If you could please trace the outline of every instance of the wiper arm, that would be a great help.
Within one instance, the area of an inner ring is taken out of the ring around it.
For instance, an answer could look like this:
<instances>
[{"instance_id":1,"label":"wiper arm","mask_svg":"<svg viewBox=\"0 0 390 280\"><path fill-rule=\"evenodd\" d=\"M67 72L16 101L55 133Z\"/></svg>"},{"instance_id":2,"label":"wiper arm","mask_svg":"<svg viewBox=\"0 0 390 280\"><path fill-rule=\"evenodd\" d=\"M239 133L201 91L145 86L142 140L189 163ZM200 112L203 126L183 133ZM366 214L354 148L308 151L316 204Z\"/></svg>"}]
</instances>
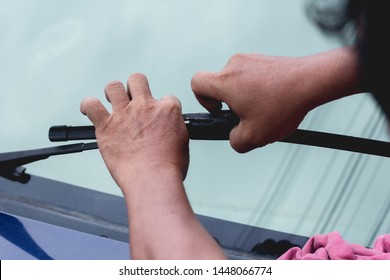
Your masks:
<instances>
[{"instance_id":1,"label":"wiper arm","mask_svg":"<svg viewBox=\"0 0 390 280\"><path fill-rule=\"evenodd\" d=\"M18 167L19 166L47 158L51 156L67 154L81 152L86 150L97 149L97 142L91 143L82 143L66 145L45 148L12 152L0 153L0 170Z\"/></svg>"},{"instance_id":2,"label":"wiper arm","mask_svg":"<svg viewBox=\"0 0 390 280\"><path fill-rule=\"evenodd\" d=\"M25 183L29 180L29 176L25 172L25 168L20 166L37 161L49 158L50 156L68 154L72 153L76 153L88 150L97 149L98 147L96 142L91 143L82 143L66 145L37 149L12 152L0 153L0 176L7 178L11 180L17 181Z\"/></svg>"}]
</instances>

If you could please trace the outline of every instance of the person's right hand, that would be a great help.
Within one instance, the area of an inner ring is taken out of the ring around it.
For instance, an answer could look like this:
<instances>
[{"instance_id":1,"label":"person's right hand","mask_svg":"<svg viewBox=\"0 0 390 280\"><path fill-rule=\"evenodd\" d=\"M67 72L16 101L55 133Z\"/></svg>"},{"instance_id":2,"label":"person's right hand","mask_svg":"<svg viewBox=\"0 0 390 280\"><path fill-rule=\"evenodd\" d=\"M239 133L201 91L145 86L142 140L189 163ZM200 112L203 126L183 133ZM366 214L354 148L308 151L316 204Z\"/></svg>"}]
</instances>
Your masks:
<instances>
[{"instance_id":1,"label":"person's right hand","mask_svg":"<svg viewBox=\"0 0 390 280\"><path fill-rule=\"evenodd\" d=\"M304 83L305 69L302 63L302 59L285 57L273 57L254 54L249 55L236 55L232 57L222 71L215 73L203 71L194 75L191 84L197 99L206 109L212 112L221 109L221 102L225 102L238 116L240 120L239 124L230 132L230 143L235 150L242 153L281 139L292 133L298 126L309 110L304 103L301 97L301 91L305 90Z\"/></svg>"},{"instance_id":2,"label":"person's right hand","mask_svg":"<svg viewBox=\"0 0 390 280\"><path fill-rule=\"evenodd\" d=\"M302 57L290 57L268 56L258 54L240 55L234 55L220 72L212 73L206 71L195 74L192 79L192 88L198 101L208 110L212 112L221 109L221 102L225 102L238 116L240 120L239 124L230 132L230 144L237 151L243 153L282 139L294 132L309 111L327 102L349 95L360 92L359 86L359 69L357 56L355 50L351 47L344 47L314 55Z\"/></svg>"}]
</instances>

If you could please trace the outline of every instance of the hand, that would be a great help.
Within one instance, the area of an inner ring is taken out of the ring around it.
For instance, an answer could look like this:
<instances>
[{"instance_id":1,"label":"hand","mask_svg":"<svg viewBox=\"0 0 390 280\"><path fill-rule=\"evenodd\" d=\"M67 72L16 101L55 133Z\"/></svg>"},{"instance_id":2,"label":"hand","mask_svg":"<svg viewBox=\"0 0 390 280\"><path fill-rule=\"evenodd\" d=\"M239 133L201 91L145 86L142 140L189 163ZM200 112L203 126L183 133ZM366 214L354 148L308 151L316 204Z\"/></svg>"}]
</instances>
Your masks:
<instances>
[{"instance_id":1,"label":"hand","mask_svg":"<svg viewBox=\"0 0 390 280\"><path fill-rule=\"evenodd\" d=\"M94 125L99 149L112 176L123 192L128 211L129 227L129 239L132 259L225 259L224 253L215 241L202 226L193 212L186 195L183 183L189 166L188 134L181 111L181 105L177 98L168 96L158 101L152 97L146 77L141 74L134 74L128 79L127 92L121 82L111 82L105 89L106 96L112 107L111 115L98 99L92 98L85 99L81 104L80 109L83 114L87 115Z\"/></svg>"},{"instance_id":2,"label":"hand","mask_svg":"<svg viewBox=\"0 0 390 280\"><path fill-rule=\"evenodd\" d=\"M219 73L201 72L195 75L192 80L192 87L198 101L209 111L220 110L221 102L225 102L240 118L240 123L230 132L230 142L232 147L239 152L246 152L250 150L284 138L294 132L309 111L325 103L350 95L362 92L359 71L359 58L354 47L348 46L304 57L282 57L253 54L249 55L236 55L232 57L224 68Z\"/></svg>"},{"instance_id":3,"label":"hand","mask_svg":"<svg viewBox=\"0 0 390 280\"><path fill-rule=\"evenodd\" d=\"M189 165L188 136L181 112L181 105L177 98L169 95L158 101L152 97L146 76L140 74L134 74L127 80L127 92L122 83L117 81L109 83L105 89L105 94L112 107L111 115L97 98L87 98L80 105L81 112L87 116L95 126L97 142L103 158L111 174L120 187L126 185L120 181L124 177L129 178L129 172L136 177L140 170L159 168L173 168L178 171L184 180Z\"/></svg>"},{"instance_id":4,"label":"hand","mask_svg":"<svg viewBox=\"0 0 390 280\"><path fill-rule=\"evenodd\" d=\"M192 88L199 102L208 110L212 112L221 109L221 102L225 102L240 118L240 123L230 132L230 144L237 152L246 152L255 148L263 146L286 137L294 131L302 121L309 109L302 98L303 84L303 78L305 74L305 69L302 63L302 58L274 57L252 54L250 55L236 55L232 57L224 68L219 73L202 72L195 74L192 80Z\"/></svg>"}]
</instances>

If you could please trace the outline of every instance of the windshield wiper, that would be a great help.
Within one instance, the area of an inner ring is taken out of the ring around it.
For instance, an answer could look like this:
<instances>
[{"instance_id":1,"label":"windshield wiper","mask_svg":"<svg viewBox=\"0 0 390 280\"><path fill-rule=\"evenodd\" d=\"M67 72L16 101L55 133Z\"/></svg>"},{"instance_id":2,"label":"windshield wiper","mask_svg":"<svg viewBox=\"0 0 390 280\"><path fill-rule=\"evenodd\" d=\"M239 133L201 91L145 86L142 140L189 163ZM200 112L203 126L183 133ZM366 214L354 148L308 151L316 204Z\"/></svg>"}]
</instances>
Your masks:
<instances>
[{"instance_id":1,"label":"windshield wiper","mask_svg":"<svg viewBox=\"0 0 390 280\"><path fill-rule=\"evenodd\" d=\"M349 151L386 157L390 157L390 142L381 141L344 135L315 131L298 129L294 133L278 142L298 144ZM229 134L233 127L237 125L240 120L230 111L223 111L217 114L206 113L184 114L183 117L188 130L190 139L201 140L229 140ZM54 126L49 129L49 139L54 142L59 141L81 140L96 139L95 134L95 128L92 126Z\"/></svg>"},{"instance_id":2,"label":"windshield wiper","mask_svg":"<svg viewBox=\"0 0 390 280\"><path fill-rule=\"evenodd\" d=\"M97 149L98 147L96 141L91 143L82 143L66 145L45 148L12 152L0 153L0 176L1 176L14 181L18 181L26 184L31 177L25 173L25 168L20 166L30 163L49 158L50 156L61 155L65 154L76 153L88 150Z\"/></svg>"},{"instance_id":3,"label":"windshield wiper","mask_svg":"<svg viewBox=\"0 0 390 280\"><path fill-rule=\"evenodd\" d=\"M97 142L91 143L82 143L66 145L45 148L13 152L1 153L0 156L0 170L3 170L7 168L14 168L26 164L40 160L48 158L51 156L67 154L81 152L86 150L97 149Z\"/></svg>"},{"instance_id":4,"label":"windshield wiper","mask_svg":"<svg viewBox=\"0 0 390 280\"><path fill-rule=\"evenodd\" d=\"M390 157L390 143L376 140L322 132L298 129L292 134L279 142L281 142L314 146L368 154L386 157ZM20 166L56 155L75 153L98 148L97 143L93 142L91 143L82 143L24 151L0 153L0 175L9 179L19 181L26 180L25 168L21 168ZM239 120L237 116L230 111L222 111L216 114L206 113L183 114L183 118L189 134L189 138L195 140L228 140L230 131L238 124ZM78 140L87 140L96 139L94 126L63 126L52 126L49 130L49 138L51 142Z\"/></svg>"}]
</instances>

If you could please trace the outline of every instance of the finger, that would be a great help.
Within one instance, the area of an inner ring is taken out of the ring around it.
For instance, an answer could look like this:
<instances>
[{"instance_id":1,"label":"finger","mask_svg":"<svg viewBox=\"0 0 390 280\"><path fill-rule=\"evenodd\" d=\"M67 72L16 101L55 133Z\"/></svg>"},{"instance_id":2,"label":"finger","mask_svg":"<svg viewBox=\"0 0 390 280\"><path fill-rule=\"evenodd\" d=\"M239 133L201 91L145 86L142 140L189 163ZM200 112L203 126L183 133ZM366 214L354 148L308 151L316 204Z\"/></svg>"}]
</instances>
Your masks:
<instances>
[{"instance_id":1,"label":"finger","mask_svg":"<svg viewBox=\"0 0 390 280\"><path fill-rule=\"evenodd\" d=\"M211 112L221 110L222 106L221 100L218 93L219 89L219 85L218 74L210 72L204 71L203 72L199 72L194 75L191 81L191 86L194 93L197 99L201 105Z\"/></svg>"},{"instance_id":2,"label":"finger","mask_svg":"<svg viewBox=\"0 0 390 280\"><path fill-rule=\"evenodd\" d=\"M180 108L180 112L182 110L182 106L181 103L178 98L172 95L167 95L160 99L161 101L166 102L171 102Z\"/></svg>"},{"instance_id":3,"label":"finger","mask_svg":"<svg viewBox=\"0 0 390 280\"><path fill-rule=\"evenodd\" d=\"M128 93L129 94L131 99L142 98L151 98L152 96L149 85L148 81L145 75L138 73L134 74L132 74L127 81Z\"/></svg>"},{"instance_id":4,"label":"finger","mask_svg":"<svg viewBox=\"0 0 390 280\"><path fill-rule=\"evenodd\" d=\"M99 127L106 122L106 121L110 115L109 113L103 105L99 100L95 98L90 97L83 100L80 105L80 109L81 113L82 113L88 117L95 127Z\"/></svg>"},{"instance_id":5,"label":"finger","mask_svg":"<svg viewBox=\"0 0 390 280\"><path fill-rule=\"evenodd\" d=\"M232 148L236 151L240 153L245 153L253 149L254 148L251 143L252 138L247 131L248 131L245 127L242 121L240 121L240 123L231 130L229 137L230 144Z\"/></svg>"},{"instance_id":6,"label":"finger","mask_svg":"<svg viewBox=\"0 0 390 280\"><path fill-rule=\"evenodd\" d=\"M127 106L130 101L130 98L125 89L121 81L113 81L108 84L105 88L105 94L108 101L112 104L113 110L116 110L124 107Z\"/></svg>"},{"instance_id":7,"label":"finger","mask_svg":"<svg viewBox=\"0 0 390 280\"><path fill-rule=\"evenodd\" d=\"M204 108L210 112L216 112L221 110L222 108L222 102L215 100L215 99L198 96L196 96L196 97L198 101Z\"/></svg>"}]
</instances>

